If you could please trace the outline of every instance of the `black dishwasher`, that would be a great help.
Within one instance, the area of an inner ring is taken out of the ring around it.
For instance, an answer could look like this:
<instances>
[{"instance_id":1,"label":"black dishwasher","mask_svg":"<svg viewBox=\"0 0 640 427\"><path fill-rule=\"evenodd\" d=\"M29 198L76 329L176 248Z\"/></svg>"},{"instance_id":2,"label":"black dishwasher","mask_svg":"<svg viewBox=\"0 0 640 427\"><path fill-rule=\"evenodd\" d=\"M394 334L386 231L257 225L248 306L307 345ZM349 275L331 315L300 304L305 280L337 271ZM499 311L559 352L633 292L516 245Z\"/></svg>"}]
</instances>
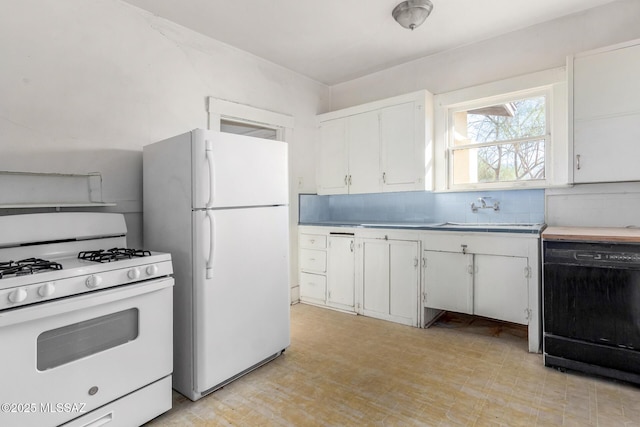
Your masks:
<instances>
[{"instance_id":1,"label":"black dishwasher","mask_svg":"<svg viewBox=\"0 0 640 427\"><path fill-rule=\"evenodd\" d=\"M545 366L568 369L640 384L640 244L628 244L558 241L543 241L544 282L543 287L543 345Z\"/></svg>"}]
</instances>

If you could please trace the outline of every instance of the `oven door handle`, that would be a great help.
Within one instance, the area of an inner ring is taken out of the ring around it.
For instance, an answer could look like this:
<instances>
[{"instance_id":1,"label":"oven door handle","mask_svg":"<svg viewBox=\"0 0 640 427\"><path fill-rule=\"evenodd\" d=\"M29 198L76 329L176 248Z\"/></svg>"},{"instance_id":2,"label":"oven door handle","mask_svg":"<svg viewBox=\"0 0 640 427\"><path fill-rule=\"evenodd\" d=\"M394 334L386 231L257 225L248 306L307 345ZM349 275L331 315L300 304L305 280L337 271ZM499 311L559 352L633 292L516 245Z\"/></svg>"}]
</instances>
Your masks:
<instances>
[{"instance_id":1,"label":"oven door handle","mask_svg":"<svg viewBox=\"0 0 640 427\"><path fill-rule=\"evenodd\" d=\"M206 265L206 279L210 279L213 278L214 249L215 247L214 241L215 239L215 221L212 210L207 210L206 215L209 221L209 232L209 253Z\"/></svg>"},{"instance_id":2,"label":"oven door handle","mask_svg":"<svg viewBox=\"0 0 640 427\"><path fill-rule=\"evenodd\" d=\"M206 204L206 208L211 208L214 203L215 172L214 158L213 151L213 142L210 140L205 140L205 152L208 165L209 196L208 200Z\"/></svg>"}]
</instances>

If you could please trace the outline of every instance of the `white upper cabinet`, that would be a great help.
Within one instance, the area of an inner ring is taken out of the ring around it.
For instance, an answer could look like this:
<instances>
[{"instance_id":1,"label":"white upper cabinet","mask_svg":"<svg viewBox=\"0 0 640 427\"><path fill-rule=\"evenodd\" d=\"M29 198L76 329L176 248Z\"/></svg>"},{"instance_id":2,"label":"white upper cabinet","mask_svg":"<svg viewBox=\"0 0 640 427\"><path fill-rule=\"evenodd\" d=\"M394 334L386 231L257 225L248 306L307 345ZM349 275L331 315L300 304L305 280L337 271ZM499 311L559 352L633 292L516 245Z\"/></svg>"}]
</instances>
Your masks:
<instances>
[{"instance_id":1,"label":"white upper cabinet","mask_svg":"<svg viewBox=\"0 0 640 427\"><path fill-rule=\"evenodd\" d=\"M637 158L640 154L640 77L640 39L630 42L584 53L569 59L570 75L573 86L573 181L577 183L631 181L640 180L640 170L637 166Z\"/></svg>"},{"instance_id":2,"label":"white upper cabinet","mask_svg":"<svg viewBox=\"0 0 640 427\"><path fill-rule=\"evenodd\" d=\"M396 191L432 190L432 118L433 114L432 95L425 91L413 93L320 115L319 120L319 155L317 165L317 194L355 194Z\"/></svg>"}]
</instances>

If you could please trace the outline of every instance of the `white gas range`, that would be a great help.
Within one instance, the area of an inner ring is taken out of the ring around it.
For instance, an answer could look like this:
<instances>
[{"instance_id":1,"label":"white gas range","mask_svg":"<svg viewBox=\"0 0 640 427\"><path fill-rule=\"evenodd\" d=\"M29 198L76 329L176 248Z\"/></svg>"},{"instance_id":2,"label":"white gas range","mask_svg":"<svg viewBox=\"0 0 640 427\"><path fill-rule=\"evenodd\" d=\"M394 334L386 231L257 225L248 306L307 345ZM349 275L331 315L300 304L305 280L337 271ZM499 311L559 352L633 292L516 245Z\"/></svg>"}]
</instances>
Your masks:
<instances>
[{"instance_id":1,"label":"white gas range","mask_svg":"<svg viewBox=\"0 0 640 427\"><path fill-rule=\"evenodd\" d=\"M0 426L85 426L89 425L130 426L140 425L169 409L171 405L172 338L172 264L170 254L126 249L126 228L123 215L99 213L49 213L5 216L0 217L0 341L4 350L0 354Z\"/></svg>"}]
</instances>

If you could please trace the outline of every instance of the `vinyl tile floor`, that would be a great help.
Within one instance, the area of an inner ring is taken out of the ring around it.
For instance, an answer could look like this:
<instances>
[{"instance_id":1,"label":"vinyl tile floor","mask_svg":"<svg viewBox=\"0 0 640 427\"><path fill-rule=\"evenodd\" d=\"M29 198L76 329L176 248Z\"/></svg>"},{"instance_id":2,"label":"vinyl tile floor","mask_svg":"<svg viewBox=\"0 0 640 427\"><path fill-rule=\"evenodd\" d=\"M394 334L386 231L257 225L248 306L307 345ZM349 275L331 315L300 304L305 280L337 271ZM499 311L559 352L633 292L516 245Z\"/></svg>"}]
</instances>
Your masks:
<instances>
[{"instance_id":1,"label":"vinyl tile floor","mask_svg":"<svg viewBox=\"0 0 640 427\"><path fill-rule=\"evenodd\" d=\"M526 328L467 316L446 314L439 322L427 329L414 328L380 320L347 314L303 304L291 306L291 345L282 356L194 403L173 391L173 409L148 423L149 427L180 426L553 426L640 426L640 387L595 378L573 373L565 373L543 366L542 355L527 353Z\"/></svg>"}]
</instances>

